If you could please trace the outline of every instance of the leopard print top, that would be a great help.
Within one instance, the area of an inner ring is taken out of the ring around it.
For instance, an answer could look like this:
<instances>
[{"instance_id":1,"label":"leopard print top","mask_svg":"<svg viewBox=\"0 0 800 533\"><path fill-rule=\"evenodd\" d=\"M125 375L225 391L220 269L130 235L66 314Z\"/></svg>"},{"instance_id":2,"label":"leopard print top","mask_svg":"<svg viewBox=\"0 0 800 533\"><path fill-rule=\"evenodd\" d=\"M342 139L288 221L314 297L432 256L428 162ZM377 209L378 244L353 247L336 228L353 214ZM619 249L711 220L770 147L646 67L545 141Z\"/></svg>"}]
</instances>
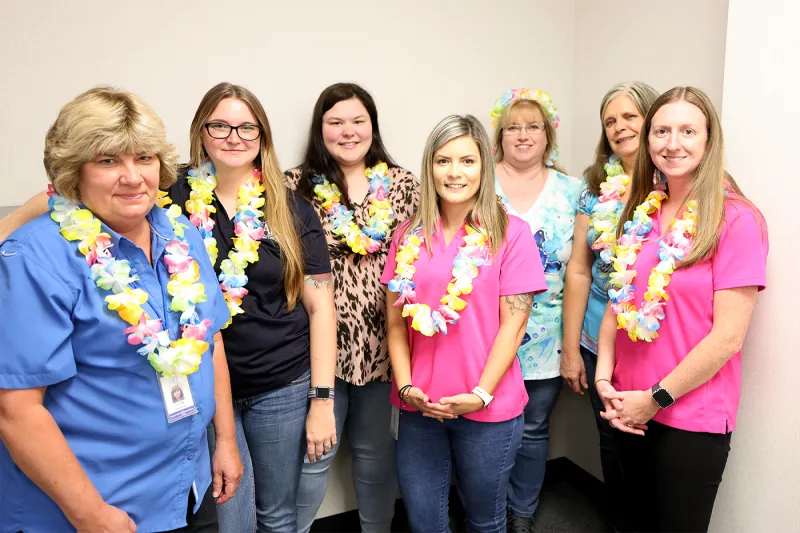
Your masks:
<instances>
[{"instance_id":1,"label":"leopard print top","mask_svg":"<svg viewBox=\"0 0 800 533\"><path fill-rule=\"evenodd\" d=\"M334 281L335 303L337 319L338 354L337 377L355 385L362 385L375 380L390 381L385 312L385 287L379 284L394 229L415 212L419 202L418 179L406 170L396 167L390 169L391 183L389 193L389 200L396 215L394 224L378 252L364 256L355 253L338 237L332 234L332 226L316 197L312 202L319 215L327 241ZM368 220L367 203L355 206L354 220L361 226ZM287 185L294 190L301 176L300 170L296 168L286 171Z\"/></svg>"}]
</instances>

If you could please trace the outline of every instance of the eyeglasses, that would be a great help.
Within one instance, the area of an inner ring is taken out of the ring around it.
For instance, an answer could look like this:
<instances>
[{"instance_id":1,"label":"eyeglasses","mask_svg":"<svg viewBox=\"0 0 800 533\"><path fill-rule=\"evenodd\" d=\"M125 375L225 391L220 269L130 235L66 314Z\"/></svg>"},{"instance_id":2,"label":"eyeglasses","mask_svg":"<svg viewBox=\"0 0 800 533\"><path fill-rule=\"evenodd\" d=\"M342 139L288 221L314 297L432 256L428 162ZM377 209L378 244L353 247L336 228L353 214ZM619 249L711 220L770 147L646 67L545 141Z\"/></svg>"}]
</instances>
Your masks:
<instances>
[{"instance_id":1,"label":"eyeglasses","mask_svg":"<svg viewBox=\"0 0 800 533\"><path fill-rule=\"evenodd\" d=\"M252 124L242 124L238 126L232 126L226 123L218 122L211 122L204 124L205 129L212 138L219 139L226 139L230 136L232 131L236 131L237 135L243 140L248 141L256 140L260 136L261 130L260 126Z\"/></svg>"},{"instance_id":2,"label":"eyeglasses","mask_svg":"<svg viewBox=\"0 0 800 533\"><path fill-rule=\"evenodd\" d=\"M510 136L519 135L523 129L530 135L534 135L542 133L545 129L545 125L543 123L535 122L523 127L519 125L512 125L504 127L503 130L504 135Z\"/></svg>"}]
</instances>

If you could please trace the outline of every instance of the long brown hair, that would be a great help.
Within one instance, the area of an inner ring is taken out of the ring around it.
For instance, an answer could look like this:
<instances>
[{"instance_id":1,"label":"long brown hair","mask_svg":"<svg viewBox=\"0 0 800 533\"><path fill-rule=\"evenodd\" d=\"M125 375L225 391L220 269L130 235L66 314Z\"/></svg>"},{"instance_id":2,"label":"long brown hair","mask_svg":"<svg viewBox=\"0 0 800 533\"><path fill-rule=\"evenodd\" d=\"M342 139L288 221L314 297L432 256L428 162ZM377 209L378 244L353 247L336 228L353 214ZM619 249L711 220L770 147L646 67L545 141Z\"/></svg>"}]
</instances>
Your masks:
<instances>
[{"instance_id":1,"label":"long brown hair","mask_svg":"<svg viewBox=\"0 0 800 533\"><path fill-rule=\"evenodd\" d=\"M488 134L478 120L472 115L451 115L444 118L433 130L427 139L423 154L420 183L420 201L419 208L408 224L400 226L398 239L402 240L404 234L422 226L424 235L428 236L438 230L439 209L433 174L433 162L435 153L447 143L459 137L468 136L475 142L478 147L481 160L481 181L476 202L466 219L466 223L484 233L489 239L492 253L496 254L504 242L508 223L508 218L495 193L495 166ZM430 239L426 239L425 243L429 253L431 253Z\"/></svg>"},{"instance_id":2,"label":"long brown hair","mask_svg":"<svg viewBox=\"0 0 800 533\"><path fill-rule=\"evenodd\" d=\"M680 262L680 266L689 266L709 256L716 248L724 221L724 205L726 198L726 188L731 192L733 197L749 203L733 178L724 169L724 150L723 135L719 118L710 100L704 92L694 87L676 87L661 95L653 104L646 116L642 130L635 171L632 180L630 197L621 215L617 230L618 237L624 233L624 222L631 220L635 209L642 203L654 188L654 176L657 170L649 154L649 133L654 115L662 107L673 102L684 101L696 106L706 117L708 138L705 151L695 172L695 178L685 201L694 199L697 203L697 226L692 247L688 255Z\"/></svg>"},{"instance_id":3,"label":"long brown hair","mask_svg":"<svg viewBox=\"0 0 800 533\"><path fill-rule=\"evenodd\" d=\"M601 102L600 113L601 133L595 153L595 161L583 171L587 181L589 191L598 197L600 193L600 186L607 178L604 167L614 153L606 135L606 129L603 123L605 112L611 101L622 95L629 97L641 115L646 116L649 110L659 95L651 86L643 82L635 81L636 82L618 84L611 88L604 96ZM640 134L640 146L642 137L647 136L643 128Z\"/></svg>"},{"instance_id":4,"label":"long brown hair","mask_svg":"<svg viewBox=\"0 0 800 533\"><path fill-rule=\"evenodd\" d=\"M303 288L303 251L300 239L297 233L295 217L289 205L287 188L275 153L270 126L265 112L257 97L246 88L228 83L220 83L208 91L202 99L192 122L190 132L190 166L198 167L209 158L202 141L202 132L204 123L222 100L228 98L240 100L247 104L261 128L260 151L253 163L254 167L260 167L266 189L264 212L267 226L275 237L280 248L284 272L284 286L287 299L287 310L293 310Z\"/></svg>"}]
</instances>

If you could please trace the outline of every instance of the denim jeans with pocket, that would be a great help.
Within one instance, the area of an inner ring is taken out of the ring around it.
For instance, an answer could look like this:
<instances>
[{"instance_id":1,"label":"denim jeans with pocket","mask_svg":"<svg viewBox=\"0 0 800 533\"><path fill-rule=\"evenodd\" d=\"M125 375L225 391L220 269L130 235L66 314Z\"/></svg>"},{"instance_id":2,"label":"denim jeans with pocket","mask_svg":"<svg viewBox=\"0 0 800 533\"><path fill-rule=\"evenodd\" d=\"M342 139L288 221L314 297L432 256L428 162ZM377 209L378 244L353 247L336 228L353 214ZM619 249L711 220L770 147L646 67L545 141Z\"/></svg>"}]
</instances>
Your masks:
<instances>
[{"instance_id":1,"label":"denim jeans with pocket","mask_svg":"<svg viewBox=\"0 0 800 533\"><path fill-rule=\"evenodd\" d=\"M397 483L395 469L395 442L390 432L391 408L389 400L392 385L388 382L373 381L362 386L353 385L336 377L334 407L337 435L337 445L322 460L311 463L305 457L297 502L298 510L298 533L307 533L326 494L328 470L338 450L342 435L345 430L352 455L352 474L357 501L362 533L386 533L390 531L397 495Z\"/></svg>"},{"instance_id":2,"label":"denim jeans with pocket","mask_svg":"<svg viewBox=\"0 0 800 533\"><path fill-rule=\"evenodd\" d=\"M508 506L515 515L523 517L532 517L539 505L540 494L544 479L549 449L549 420L562 386L562 377L557 377L541 380L526 380L525 384L529 399L524 411L524 427L522 441L516 456L514 466L511 472L508 494Z\"/></svg>"},{"instance_id":3,"label":"denim jeans with pocket","mask_svg":"<svg viewBox=\"0 0 800 533\"><path fill-rule=\"evenodd\" d=\"M448 502L451 480L451 470L455 473L457 491L465 509L469 523L469 530L481 533L504 533L506 529L506 496L510 472L522 437L523 415L501 422L477 422L461 417L442 422L415 412L402 411L400 415L399 434L397 445L397 468L399 484L412 531L428 533L449 533Z\"/></svg>"},{"instance_id":4,"label":"denim jeans with pocket","mask_svg":"<svg viewBox=\"0 0 800 533\"><path fill-rule=\"evenodd\" d=\"M297 511L296 500L303 460L307 448L305 424L309 405L307 395L310 385L310 371L307 371L293 382L281 388L251 397L234 399L234 413L237 446L244 466L244 474L236 492L231 500L218 507L220 533L285 533L295 533L297 525Z\"/></svg>"}]
</instances>

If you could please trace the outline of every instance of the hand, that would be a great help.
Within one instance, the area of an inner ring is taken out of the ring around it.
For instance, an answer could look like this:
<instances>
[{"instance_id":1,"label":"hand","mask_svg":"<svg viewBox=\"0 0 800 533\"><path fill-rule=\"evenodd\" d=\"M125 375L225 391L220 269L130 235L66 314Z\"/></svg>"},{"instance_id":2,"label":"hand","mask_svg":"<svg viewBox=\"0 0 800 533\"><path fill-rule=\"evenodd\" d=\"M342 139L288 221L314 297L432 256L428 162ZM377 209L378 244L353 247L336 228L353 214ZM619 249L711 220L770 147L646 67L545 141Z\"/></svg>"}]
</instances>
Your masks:
<instances>
[{"instance_id":1,"label":"hand","mask_svg":"<svg viewBox=\"0 0 800 533\"><path fill-rule=\"evenodd\" d=\"M221 440L216 440L216 446L212 460L212 495L215 499L217 504L222 504L228 501L234 494L237 489L243 474L243 465L236 445L235 438L231 439Z\"/></svg>"},{"instance_id":2,"label":"hand","mask_svg":"<svg viewBox=\"0 0 800 533\"><path fill-rule=\"evenodd\" d=\"M651 391L625 391L621 392L613 391L608 391L603 395L613 402L621 402L621 407L616 410L616 418L618 425L627 428L632 428L647 429L646 425L658 411L659 407L653 398Z\"/></svg>"},{"instance_id":3,"label":"hand","mask_svg":"<svg viewBox=\"0 0 800 533\"><path fill-rule=\"evenodd\" d=\"M136 525L126 512L113 506L104 503L96 508L92 513L84 519L73 522L78 533L137 533Z\"/></svg>"},{"instance_id":4,"label":"hand","mask_svg":"<svg viewBox=\"0 0 800 533\"><path fill-rule=\"evenodd\" d=\"M623 403L620 399L609 397L617 394L617 392L611 383L605 380L596 381L596 388L599 396L604 406L604 411L599 415L604 419L608 420L610 425L614 428L623 432L635 434L643 436L647 426L643 425L638 426L633 423L629 426L619 420L619 414L623 409Z\"/></svg>"},{"instance_id":5,"label":"hand","mask_svg":"<svg viewBox=\"0 0 800 533\"><path fill-rule=\"evenodd\" d=\"M307 454L310 462L319 461L332 450L337 446L336 425L333 406L334 406L333 400L325 399L312 399L306 422L307 446Z\"/></svg>"},{"instance_id":6,"label":"hand","mask_svg":"<svg viewBox=\"0 0 800 533\"><path fill-rule=\"evenodd\" d=\"M445 419L450 419L455 418L459 415L453 413L439 403L432 403L427 395L420 389L416 387L411 387L404 393L404 402L414 407L423 413L423 416L434 418L441 422Z\"/></svg>"},{"instance_id":7,"label":"hand","mask_svg":"<svg viewBox=\"0 0 800 533\"><path fill-rule=\"evenodd\" d=\"M585 366L582 358L579 353L575 353L571 351L563 351L560 367L560 373L562 377L571 389L580 395L584 395L583 389L588 388Z\"/></svg>"},{"instance_id":8,"label":"hand","mask_svg":"<svg viewBox=\"0 0 800 533\"><path fill-rule=\"evenodd\" d=\"M443 406L450 412L457 415L468 414L479 410L484 407L484 403L476 394L470 393L466 393L462 394L441 398L439 403Z\"/></svg>"}]
</instances>

